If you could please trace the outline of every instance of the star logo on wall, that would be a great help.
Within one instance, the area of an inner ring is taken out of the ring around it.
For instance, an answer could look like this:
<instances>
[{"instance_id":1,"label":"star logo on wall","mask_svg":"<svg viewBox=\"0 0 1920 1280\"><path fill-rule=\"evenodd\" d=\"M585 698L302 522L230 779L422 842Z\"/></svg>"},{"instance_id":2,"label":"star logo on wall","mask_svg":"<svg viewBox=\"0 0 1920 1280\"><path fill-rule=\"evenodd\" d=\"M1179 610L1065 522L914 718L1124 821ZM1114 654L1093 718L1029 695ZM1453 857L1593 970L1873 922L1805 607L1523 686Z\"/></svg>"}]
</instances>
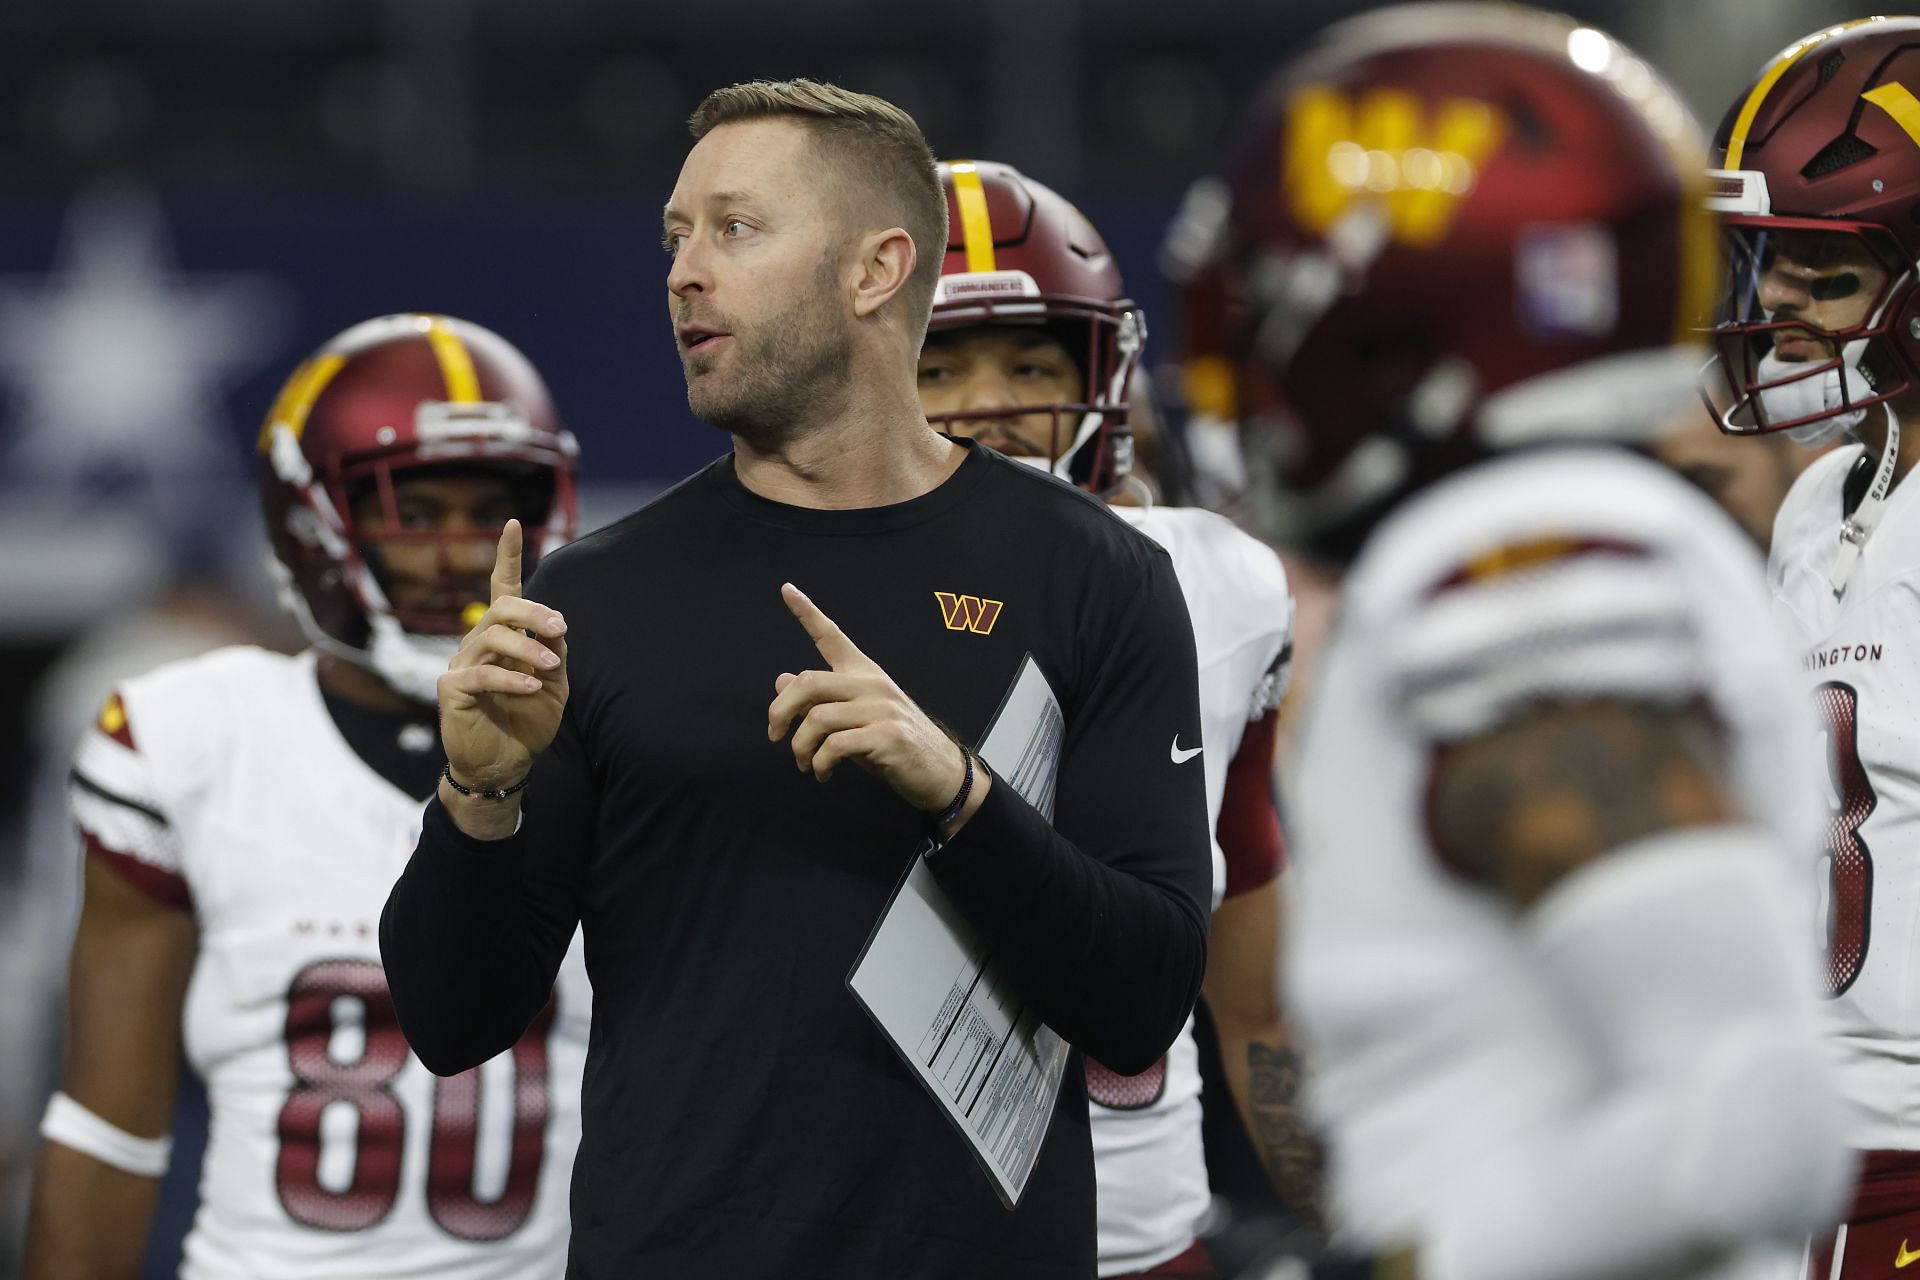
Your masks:
<instances>
[{"instance_id":1,"label":"star logo on wall","mask_svg":"<svg viewBox=\"0 0 1920 1280\"><path fill-rule=\"evenodd\" d=\"M34 547L35 555L0 558L0 590L27 604L25 629L59 632L138 601L166 582L181 555L214 521L230 527L249 458L228 418L223 395L242 377L279 352L292 310L286 288L268 274L182 272L159 200L138 186L108 185L81 192L66 213L54 259L43 276L0 276L0 544Z\"/></svg>"},{"instance_id":2,"label":"star logo on wall","mask_svg":"<svg viewBox=\"0 0 1920 1280\"><path fill-rule=\"evenodd\" d=\"M0 379L10 392L0 446L9 474L41 484L128 473L153 479L235 470L235 436L228 427L222 396L231 383L273 354L287 309L281 290L268 276L232 274L183 274L176 264L163 212L153 195L137 187L111 186L80 194L69 211L54 262L45 277L0 277Z\"/></svg>"}]
</instances>

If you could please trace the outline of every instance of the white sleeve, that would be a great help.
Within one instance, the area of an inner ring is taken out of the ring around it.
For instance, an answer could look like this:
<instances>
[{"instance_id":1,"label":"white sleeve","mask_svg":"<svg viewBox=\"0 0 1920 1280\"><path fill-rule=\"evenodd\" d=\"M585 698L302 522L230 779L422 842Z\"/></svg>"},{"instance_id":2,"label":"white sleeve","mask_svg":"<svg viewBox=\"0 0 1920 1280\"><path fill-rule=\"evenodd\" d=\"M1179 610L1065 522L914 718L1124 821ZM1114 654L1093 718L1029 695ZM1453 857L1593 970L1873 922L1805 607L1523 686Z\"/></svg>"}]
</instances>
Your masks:
<instances>
[{"instance_id":1,"label":"white sleeve","mask_svg":"<svg viewBox=\"0 0 1920 1280\"><path fill-rule=\"evenodd\" d=\"M1529 945L1599 1070L1589 1105L1461 1170L1422 1233L1420 1264L1423 1280L1583 1280L1658 1272L1694 1255L1768 1242L1790 1246L1837 1219L1852 1172L1842 1110L1819 1029L1811 960L1794 949L1805 933L1781 877L1785 859L1757 827L1718 827L1669 832L1628 845L1571 876L1538 905L1529 922Z\"/></svg>"},{"instance_id":2,"label":"white sleeve","mask_svg":"<svg viewBox=\"0 0 1920 1280\"><path fill-rule=\"evenodd\" d=\"M1254 680L1247 716L1249 723L1261 720L1269 713L1281 707L1290 684L1293 647L1291 634L1282 635L1278 651L1272 653L1260 675Z\"/></svg>"},{"instance_id":3,"label":"white sleeve","mask_svg":"<svg viewBox=\"0 0 1920 1280\"><path fill-rule=\"evenodd\" d=\"M1284 567L1272 548L1248 539L1247 554L1252 558L1246 599L1260 632L1252 644L1258 664L1246 719L1255 723L1281 706L1290 685L1295 614L1295 603Z\"/></svg>"},{"instance_id":4,"label":"white sleeve","mask_svg":"<svg viewBox=\"0 0 1920 1280\"><path fill-rule=\"evenodd\" d=\"M1144 529L1168 541L1195 626L1203 684L1203 707L1207 702L1208 681L1219 680L1244 712L1246 722L1256 722L1282 703L1290 675L1295 605L1286 569L1277 552L1215 513L1188 509L1156 508Z\"/></svg>"},{"instance_id":5,"label":"white sleeve","mask_svg":"<svg viewBox=\"0 0 1920 1280\"><path fill-rule=\"evenodd\" d=\"M70 811L88 852L103 859L143 891L169 905L188 907L190 900L180 841L151 757L139 748L126 702L117 693L108 700L97 723L89 730L76 752L67 792Z\"/></svg>"}]
</instances>

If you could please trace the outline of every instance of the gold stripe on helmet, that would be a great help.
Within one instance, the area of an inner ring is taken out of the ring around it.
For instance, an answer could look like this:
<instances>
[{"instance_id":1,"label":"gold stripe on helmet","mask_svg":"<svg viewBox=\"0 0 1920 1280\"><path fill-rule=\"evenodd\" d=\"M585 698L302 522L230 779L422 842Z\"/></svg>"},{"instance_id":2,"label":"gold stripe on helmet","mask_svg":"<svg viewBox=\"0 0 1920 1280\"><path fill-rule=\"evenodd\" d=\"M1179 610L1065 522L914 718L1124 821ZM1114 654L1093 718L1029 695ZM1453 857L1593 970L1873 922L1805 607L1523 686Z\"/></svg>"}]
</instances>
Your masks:
<instances>
[{"instance_id":1,"label":"gold stripe on helmet","mask_svg":"<svg viewBox=\"0 0 1920 1280\"><path fill-rule=\"evenodd\" d=\"M1718 221L1706 206L1707 183L1704 170L1694 166L1681 170L1683 190L1679 213L1673 342L1677 345L1701 342L1713 322L1713 307L1724 277Z\"/></svg>"},{"instance_id":2,"label":"gold stripe on helmet","mask_svg":"<svg viewBox=\"0 0 1920 1280\"><path fill-rule=\"evenodd\" d=\"M315 403L324 389L345 363L345 357L334 352L311 358L300 365L284 386L270 411L258 441L258 448L263 452L270 447L273 429L277 424L286 424L296 440L301 437L307 420Z\"/></svg>"},{"instance_id":3,"label":"gold stripe on helmet","mask_svg":"<svg viewBox=\"0 0 1920 1280\"><path fill-rule=\"evenodd\" d=\"M482 399L478 377L471 355L465 344L442 317L430 316L426 333L447 385L449 403L478 403Z\"/></svg>"},{"instance_id":4,"label":"gold stripe on helmet","mask_svg":"<svg viewBox=\"0 0 1920 1280\"><path fill-rule=\"evenodd\" d=\"M1586 548L1580 540L1562 536L1542 536L1496 547L1469 560L1461 569L1461 577L1481 583L1568 558Z\"/></svg>"},{"instance_id":5,"label":"gold stripe on helmet","mask_svg":"<svg viewBox=\"0 0 1920 1280\"><path fill-rule=\"evenodd\" d=\"M1864 93L1861 98L1883 109L1916 144L1920 146L1920 100L1900 82L1890 81Z\"/></svg>"},{"instance_id":6,"label":"gold stripe on helmet","mask_svg":"<svg viewBox=\"0 0 1920 1280\"><path fill-rule=\"evenodd\" d=\"M993 236L983 184L975 164L970 162L955 162L950 165L961 222L969 274L996 271Z\"/></svg>"},{"instance_id":7,"label":"gold stripe on helmet","mask_svg":"<svg viewBox=\"0 0 1920 1280\"><path fill-rule=\"evenodd\" d=\"M1763 73L1749 94L1736 118L1729 138L1725 162L1722 167L1729 170L1740 168L1749 132L1765 98L1787 71L1809 50L1830 38L1853 28L1883 19L1874 16L1845 22L1814 33L1787 47Z\"/></svg>"}]
</instances>

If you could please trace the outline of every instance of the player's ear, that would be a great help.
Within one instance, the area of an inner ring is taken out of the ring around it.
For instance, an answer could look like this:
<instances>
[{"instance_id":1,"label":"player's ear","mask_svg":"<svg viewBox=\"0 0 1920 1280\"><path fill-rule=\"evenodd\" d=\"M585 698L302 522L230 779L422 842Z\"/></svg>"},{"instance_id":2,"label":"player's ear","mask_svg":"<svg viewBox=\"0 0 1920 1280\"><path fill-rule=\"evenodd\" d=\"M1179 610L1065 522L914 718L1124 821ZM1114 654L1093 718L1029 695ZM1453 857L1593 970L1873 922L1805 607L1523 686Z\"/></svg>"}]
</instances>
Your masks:
<instances>
[{"instance_id":1,"label":"player's ear","mask_svg":"<svg viewBox=\"0 0 1920 1280\"><path fill-rule=\"evenodd\" d=\"M903 228L894 227L868 233L859 238L855 262L858 274L855 279L853 300L855 317L863 319L877 312L902 290L910 278L917 260L916 250L911 237Z\"/></svg>"}]
</instances>

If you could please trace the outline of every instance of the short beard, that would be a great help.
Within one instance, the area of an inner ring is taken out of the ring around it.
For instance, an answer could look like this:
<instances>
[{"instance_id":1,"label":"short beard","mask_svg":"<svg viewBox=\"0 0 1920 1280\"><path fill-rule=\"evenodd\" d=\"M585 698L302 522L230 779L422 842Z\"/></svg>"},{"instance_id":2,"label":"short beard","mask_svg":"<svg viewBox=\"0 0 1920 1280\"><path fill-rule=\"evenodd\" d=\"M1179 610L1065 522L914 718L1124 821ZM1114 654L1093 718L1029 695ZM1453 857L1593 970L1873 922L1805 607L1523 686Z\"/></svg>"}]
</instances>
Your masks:
<instances>
[{"instance_id":1,"label":"short beard","mask_svg":"<svg viewBox=\"0 0 1920 1280\"><path fill-rule=\"evenodd\" d=\"M735 371L729 378L716 381L699 352L688 353L683 362L690 410L699 418L761 450L783 444L842 396L852 368L852 334L837 314L833 299L838 272L836 255L828 253L817 269L811 289L786 311L753 327L750 336L736 333Z\"/></svg>"}]
</instances>

